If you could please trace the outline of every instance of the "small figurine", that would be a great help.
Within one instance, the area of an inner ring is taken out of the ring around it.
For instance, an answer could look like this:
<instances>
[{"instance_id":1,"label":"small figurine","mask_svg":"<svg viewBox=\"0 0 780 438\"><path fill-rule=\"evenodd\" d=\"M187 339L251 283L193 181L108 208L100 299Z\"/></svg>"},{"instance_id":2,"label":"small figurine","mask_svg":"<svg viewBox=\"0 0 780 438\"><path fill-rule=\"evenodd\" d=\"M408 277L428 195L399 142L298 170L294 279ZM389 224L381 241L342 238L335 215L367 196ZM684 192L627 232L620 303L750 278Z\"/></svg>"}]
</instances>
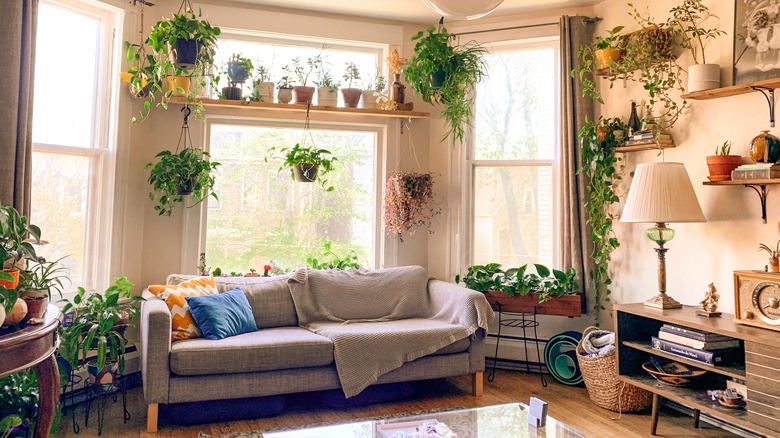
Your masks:
<instances>
[{"instance_id":1,"label":"small figurine","mask_svg":"<svg viewBox=\"0 0 780 438\"><path fill-rule=\"evenodd\" d=\"M716 311L718 306L719 295L713 283L708 284L708 289L705 293L704 301L703 299L700 303L701 310L697 310L697 315L705 316L710 317L719 317L722 313Z\"/></svg>"}]
</instances>

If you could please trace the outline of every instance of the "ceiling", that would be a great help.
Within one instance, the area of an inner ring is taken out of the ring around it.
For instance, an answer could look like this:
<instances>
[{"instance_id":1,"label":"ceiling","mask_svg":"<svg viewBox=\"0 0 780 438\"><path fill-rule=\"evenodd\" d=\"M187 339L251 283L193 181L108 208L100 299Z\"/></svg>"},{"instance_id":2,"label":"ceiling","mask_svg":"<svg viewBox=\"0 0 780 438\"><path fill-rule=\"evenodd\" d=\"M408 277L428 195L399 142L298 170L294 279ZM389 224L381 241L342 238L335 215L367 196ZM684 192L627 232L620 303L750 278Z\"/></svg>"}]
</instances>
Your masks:
<instances>
[{"instance_id":1,"label":"ceiling","mask_svg":"<svg viewBox=\"0 0 780 438\"><path fill-rule=\"evenodd\" d=\"M377 18L396 21L423 23L431 23L438 20L439 16L423 4L422 0L331 0L327 1L319 0L236 0L242 3L293 9L301 9L311 11ZM598 3L603 0L505 0L489 17L504 15L510 15L570 7L578 7L592 5Z\"/></svg>"}]
</instances>

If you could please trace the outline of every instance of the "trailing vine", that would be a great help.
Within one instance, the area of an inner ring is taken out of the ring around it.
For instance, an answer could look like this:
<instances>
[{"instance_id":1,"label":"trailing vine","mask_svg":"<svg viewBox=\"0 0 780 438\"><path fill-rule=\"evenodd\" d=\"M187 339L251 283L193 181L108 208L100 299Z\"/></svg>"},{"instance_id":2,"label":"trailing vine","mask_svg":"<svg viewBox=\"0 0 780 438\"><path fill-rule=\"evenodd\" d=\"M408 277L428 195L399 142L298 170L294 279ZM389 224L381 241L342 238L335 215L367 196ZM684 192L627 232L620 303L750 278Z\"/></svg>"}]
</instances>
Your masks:
<instances>
[{"instance_id":1,"label":"trailing vine","mask_svg":"<svg viewBox=\"0 0 780 438\"><path fill-rule=\"evenodd\" d=\"M604 303L610 303L612 279L609 274L609 262L611 253L620 245L614 232L613 222L616 217L611 211L611 205L620 200L615 190L621 179L622 159L617 156L616 149L620 142L611 128L600 134L598 128L614 126L618 123L614 120L601 118L595 121L586 121L579 134L582 150L582 165L578 171L588 178L586 189L588 197L585 206L587 216L586 223L591 226L591 239L593 243L592 257L594 262L594 267L591 273L592 282L595 293L595 303L593 307L595 315L595 325L599 325L599 312L606 309Z\"/></svg>"}]
</instances>

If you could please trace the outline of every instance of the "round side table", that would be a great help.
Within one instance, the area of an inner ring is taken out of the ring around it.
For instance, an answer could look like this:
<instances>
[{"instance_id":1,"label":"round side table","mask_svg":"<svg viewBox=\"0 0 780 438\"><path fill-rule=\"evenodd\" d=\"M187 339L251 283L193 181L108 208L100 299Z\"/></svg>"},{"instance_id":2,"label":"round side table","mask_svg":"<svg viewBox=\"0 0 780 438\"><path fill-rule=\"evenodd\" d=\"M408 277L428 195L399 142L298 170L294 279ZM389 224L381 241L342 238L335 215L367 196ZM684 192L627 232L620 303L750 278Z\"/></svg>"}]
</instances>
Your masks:
<instances>
[{"instance_id":1,"label":"round side table","mask_svg":"<svg viewBox=\"0 0 780 438\"><path fill-rule=\"evenodd\" d=\"M16 327L8 329L0 329L0 378L13 374L28 368L33 367L37 377L39 390L39 402L34 437L49 437L59 399L59 373L54 354L59 343L57 331L61 316L61 311L57 306L50 304L44 316L44 323L37 325L29 325L23 323Z\"/></svg>"}]
</instances>

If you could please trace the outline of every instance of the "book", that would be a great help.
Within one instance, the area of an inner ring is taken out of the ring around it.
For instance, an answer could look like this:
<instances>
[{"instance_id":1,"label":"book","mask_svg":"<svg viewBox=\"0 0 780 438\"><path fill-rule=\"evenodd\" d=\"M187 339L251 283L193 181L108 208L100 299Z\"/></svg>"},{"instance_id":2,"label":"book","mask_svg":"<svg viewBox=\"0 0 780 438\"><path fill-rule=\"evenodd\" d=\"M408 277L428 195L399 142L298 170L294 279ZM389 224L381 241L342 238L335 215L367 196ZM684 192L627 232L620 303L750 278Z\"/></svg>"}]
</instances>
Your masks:
<instances>
[{"instance_id":1,"label":"book","mask_svg":"<svg viewBox=\"0 0 780 438\"><path fill-rule=\"evenodd\" d=\"M659 331L663 331L680 335L706 342L728 340L735 339L727 336L714 333L682 327L670 324L663 324Z\"/></svg>"},{"instance_id":2,"label":"book","mask_svg":"<svg viewBox=\"0 0 780 438\"><path fill-rule=\"evenodd\" d=\"M738 170L750 170L765 169L780 170L780 165L775 163L752 163L750 164L744 164L737 167Z\"/></svg>"},{"instance_id":3,"label":"book","mask_svg":"<svg viewBox=\"0 0 780 438\"><path fill-rule=\"evenodd\" d=\"M664 331L659 331L658 338L701 350L716 350L730 348L738 348L740 345L740 340L736 339L721 340L715 341L703 341Z\"/></svg>"},{"instance_id":4,"label":"book","mask_svg":"<svg viewBox=\"0 0 780 438\"><path fill-rule=\"evenodd\" d=\"M737 348L730 348L718 350L700 350L690 347L665 340L653 336L651 339L652 348L657 350L662 351L681 357L705 364L712 365L726 365L735 363L739 356Z\"/></svg>"},{"instance_id":5,"label":"book","mask_svg":"<svg viewBox=\"0 0 780 438\"><path fill-rule=\"evenodd\" d=\"M657 142L651 138L650 139L640 140L627 140L622 144L625 146L642 145L655 144L657 143L663 145L669 145L673 146L674 144L671 139L662 139Z\"/></svg>"},{"instance_id":6,"label":"book","mask_svg":"<svg viewBox=\"0 0 780 438\"><path fill-rule=\"evenodd\" d=\"M766 168L762 169L737 169L733 170L731 176L733 180L767 179L773 179L780 178L780 169L776 170L772 170L771 168Z\"/></svg>"}]
</instances>

